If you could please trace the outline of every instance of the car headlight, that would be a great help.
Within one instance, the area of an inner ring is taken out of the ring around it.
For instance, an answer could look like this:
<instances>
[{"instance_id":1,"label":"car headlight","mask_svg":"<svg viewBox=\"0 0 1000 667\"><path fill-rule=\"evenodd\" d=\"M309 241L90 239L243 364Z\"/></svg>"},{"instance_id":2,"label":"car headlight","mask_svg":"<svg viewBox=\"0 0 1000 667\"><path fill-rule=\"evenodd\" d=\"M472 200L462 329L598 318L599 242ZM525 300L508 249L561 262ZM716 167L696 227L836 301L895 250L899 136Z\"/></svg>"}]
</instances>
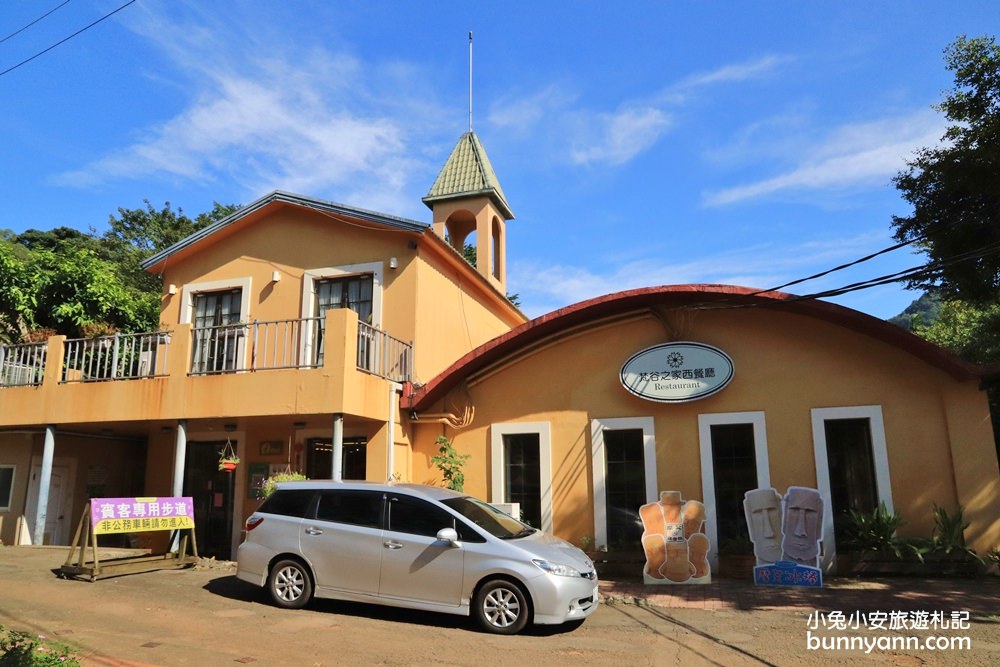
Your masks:
<instances>
[{"instance_id":1,"label":"car headlight","mask_svg":"<svg viewBox=\"0 0 1000 667\"><path fill-rule=\"evenodd\" d=\"M570 566L541 559L533 559L531 562L544 572L558 576L575 577L581 576L578 570Z\"/></svg>"}]
</instances>

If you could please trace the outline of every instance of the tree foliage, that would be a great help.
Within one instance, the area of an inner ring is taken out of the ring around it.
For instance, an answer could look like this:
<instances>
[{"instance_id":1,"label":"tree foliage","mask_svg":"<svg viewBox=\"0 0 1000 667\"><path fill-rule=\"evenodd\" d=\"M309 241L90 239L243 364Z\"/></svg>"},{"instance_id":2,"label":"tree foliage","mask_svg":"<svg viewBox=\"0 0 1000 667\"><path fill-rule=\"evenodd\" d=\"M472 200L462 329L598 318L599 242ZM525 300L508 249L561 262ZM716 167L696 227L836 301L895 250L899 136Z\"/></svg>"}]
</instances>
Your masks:
<instances>
[{"instance_id":1,"label":"tree foliage","mask_svg":"<svg viewBox=\"0 0 1000 667\"><path fill-rule=\"evenodd\" d=\"M143 209L118 209L118 216L111 216L108 231L99 236L92 228L88 233L64 226L48 231L30 229L18 235L0 231L0 338L4 342L18 342L35 329L49 329L75 338L94 328L127 332L156 330L159 324L160 278L141 270L141 262L148 257L236 210L238 206L214 204L213 209L191 220L181 210L173 211L168 201L161 210L154 208L147 199Z\"/></svg>"},{"instance_id":2,"label":"tree foliage","mask_svg":"<svg viewBox=\"0 0 1000 667\"><path fill-rule=\"evenodd\" d=\"M937 318L927 324L917 324L914 328L914 333L942 347L967 360L979 363L987 363L1000 362L1000 303L983 306L955 300L942 302Z\"/></svg>"},{"instance_id":3,"label":"tree foliage","mask_svg":"<svg viewBox=\"0 0 1000 667\"><path fill-rule=\"evenodd\" d=\"M902 241L914 240L929 259L926 271L910 281L911 288L940 289L943 296L978 303L1000 302L1000 186L1000 70L1000 48L993 37L968 38L963 35L944 50L946 68L954 73L954 86L936 107L950 123L940 146L922 149L893 180L903 198L914 207L911 216L893 216L896 238Z\"/></svg>"}]
</instances>

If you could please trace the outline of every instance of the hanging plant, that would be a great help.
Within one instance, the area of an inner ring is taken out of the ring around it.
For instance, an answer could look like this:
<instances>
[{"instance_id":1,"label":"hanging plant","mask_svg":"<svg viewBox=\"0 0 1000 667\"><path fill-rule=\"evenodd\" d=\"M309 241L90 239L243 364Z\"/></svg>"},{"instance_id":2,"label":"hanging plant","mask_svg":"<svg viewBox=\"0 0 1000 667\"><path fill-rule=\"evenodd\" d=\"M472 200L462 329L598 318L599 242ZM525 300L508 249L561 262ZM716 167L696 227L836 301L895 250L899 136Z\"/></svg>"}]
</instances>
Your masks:
<instances>
[{"instance_id":1,"label":"hanging plant","mask_svg":"<svg viewBox=\"0 0 1000 667\"><path fill-rule=\"evenodd\" d=\"M230 439L227 438L226 444L220 452L220 457L218 467L219 471L229 472L233 472L236 468L240 461L239 457L236 454Z\"/></svg>"}]
</instances>

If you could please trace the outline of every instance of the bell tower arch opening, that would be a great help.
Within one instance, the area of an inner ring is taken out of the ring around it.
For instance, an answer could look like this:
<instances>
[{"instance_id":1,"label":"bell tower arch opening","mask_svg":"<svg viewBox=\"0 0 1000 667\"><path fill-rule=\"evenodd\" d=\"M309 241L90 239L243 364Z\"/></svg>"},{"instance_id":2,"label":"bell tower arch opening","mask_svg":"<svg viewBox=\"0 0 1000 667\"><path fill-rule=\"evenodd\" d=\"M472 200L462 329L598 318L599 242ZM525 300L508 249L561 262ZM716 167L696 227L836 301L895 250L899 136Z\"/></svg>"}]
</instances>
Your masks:
<instances>
[{"instance_id":1,"label":"bell tower arch opening","mask_svg":"<svg viewBox=\"0 0 1000 667\"><path fill-rule=\"evenodd\" d=\"M455 250L471 259L473 248L475 252L475 268L492 286L506 295L506 222L514 217L483 147L475 133L470 131L461 136L430 190L423 200L433 213L433 229L441 238L446 238ZM467 244L471 246L469 253L464 252Z\"/></svg>"}]
</instances>

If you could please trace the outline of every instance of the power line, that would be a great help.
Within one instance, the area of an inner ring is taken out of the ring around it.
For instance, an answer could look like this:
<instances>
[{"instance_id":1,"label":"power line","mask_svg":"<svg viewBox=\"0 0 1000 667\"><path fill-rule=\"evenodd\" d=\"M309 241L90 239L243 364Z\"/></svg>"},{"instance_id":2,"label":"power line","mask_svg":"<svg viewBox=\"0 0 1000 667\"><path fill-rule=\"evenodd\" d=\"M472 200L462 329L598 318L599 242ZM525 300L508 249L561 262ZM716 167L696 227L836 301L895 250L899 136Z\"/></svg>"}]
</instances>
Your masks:
<instances>
[{"instance_id":1,"label":"power line","mask_svg":"<svg viewBox=\"0 0 1000 667\"><path fill-rule=\"evenodd\" d=\"M0 40L0 44L15 36L39 22L70 2L72 0L64 0L62 3L47 12L38 18L12 33L1 39Z\"/></svg>"},{"instance_id":2,"label":"power line","mask_svg":"<svg viewBox=\"0 0 1000 667\"><path fill-rule=\"evenodd\" d=\"M0 76L5 75L14 70L26 64L66 42L117 13L137 1L135 0L129 0L129 1L81 29L30 57L7 69L0 72Z\"/></svg>"}]
</instances>

